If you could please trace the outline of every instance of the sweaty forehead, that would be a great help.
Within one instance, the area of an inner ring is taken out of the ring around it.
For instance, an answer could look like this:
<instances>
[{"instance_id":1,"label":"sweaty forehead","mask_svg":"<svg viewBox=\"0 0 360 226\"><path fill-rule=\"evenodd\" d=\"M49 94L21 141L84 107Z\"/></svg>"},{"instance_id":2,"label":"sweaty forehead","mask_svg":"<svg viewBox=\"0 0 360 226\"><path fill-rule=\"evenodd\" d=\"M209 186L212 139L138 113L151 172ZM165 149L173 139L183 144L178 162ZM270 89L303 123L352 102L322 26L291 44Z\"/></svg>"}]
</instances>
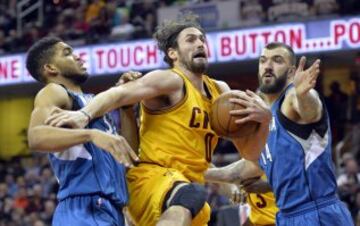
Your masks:
<instances>
[{"instance_id":1,"label":"sweaty forehead","mask_svg":"<svg viewBox=\"0 0 360 226\"><path fill-rule=\"evenodd\" d=\"M188 27L190 28L186 28L182 30L179 34L179 38L185 38L185 37L193 35L198 36L202 36L203 34L200 30L194 27Z\"/></svg>"},{"instance_id":2,"label":"sweaty forehead","mask_svg":"<svg viewBox=\"0 0 360 226\"><path fill-rule=\"evenodd\" d=\"M288 50L284 49L286 48L278 47L280 48L270 49L264 48L262 52L261 56L263 56L267 58L270 58L274 56L281 56L286 59L288 59L290 58L290 54L289 54Z\"/></svg>"}]
</instances>

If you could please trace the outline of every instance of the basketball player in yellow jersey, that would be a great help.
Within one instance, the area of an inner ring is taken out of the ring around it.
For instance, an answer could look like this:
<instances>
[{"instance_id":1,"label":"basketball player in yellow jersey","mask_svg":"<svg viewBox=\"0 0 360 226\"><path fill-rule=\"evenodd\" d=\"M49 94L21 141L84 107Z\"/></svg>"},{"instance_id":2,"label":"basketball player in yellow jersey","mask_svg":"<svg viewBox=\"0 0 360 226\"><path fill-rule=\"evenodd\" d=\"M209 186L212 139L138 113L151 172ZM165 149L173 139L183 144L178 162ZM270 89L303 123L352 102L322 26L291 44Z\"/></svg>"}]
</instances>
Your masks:
<instances>
[{"instance_id":1,"label":"basketball player in yellow jersey","mask_svg":"<svg viewBox=\"0 0 360 226\"><path fill-rule=\"evenodd\" d=\"M140 163L128 171L128 186L130 194L129 210L137 225L142 226L151 226L206 225L210 217L210 210L206 200L206 191L203 186L204 180L203 174L209 167L213 150L217 142L218 137L211 128L209 122L209 115L211 104L222 93L231 89L223 82L213 80L204 74L208 64L206 40L204 32L193 16L188 16L175 21L169 21L159 26L154 36L160 49L164 54L165 61L171 66L171 70L159 70L153 71L134 81L110 89L97 95L88 105L79 111L64 111L58 110L46 122L51 125L58 126L83 127L91 120L115 108L141 102L140 149ZM246 116L236 122L240 124L251 120L259 122L260 126L254 135L249 138L235 138L233 142L243 157L252 160L257 160L266 140L271 116L270 111L261 98L251 91L236 91L237 98L245 108L243 112Z\"/></svg>"}]
</instances>

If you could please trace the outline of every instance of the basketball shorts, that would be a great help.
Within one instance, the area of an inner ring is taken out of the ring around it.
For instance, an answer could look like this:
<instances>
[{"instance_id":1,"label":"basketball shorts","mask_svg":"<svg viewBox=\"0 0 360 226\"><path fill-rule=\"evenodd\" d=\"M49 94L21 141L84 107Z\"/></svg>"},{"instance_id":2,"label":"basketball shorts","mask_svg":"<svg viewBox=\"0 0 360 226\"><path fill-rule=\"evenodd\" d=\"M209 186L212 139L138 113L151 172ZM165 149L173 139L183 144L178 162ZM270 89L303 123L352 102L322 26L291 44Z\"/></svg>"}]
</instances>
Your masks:
<instances>
[{"instance_id":1,"label":"basketball shorts","mask_svg":"<svg viewBox=\"0 0 360 226\"><path fill-rule=\"evenodd\" d=\"M301 226L305 225L318 226L353 226L354 224L352 219L350 213L344 204L336 197L326 198L309 203L299 210L295 212L288 212L286 213L282 212L278 212L276 222L277 220L276 226Z\"/></svg>"},{"instance_id":2,"label":"basketball shorts","mask_svg":"<svg viewBox=\"0 0 360 226\"><path fill-rule=\"evenodd\" d=\"M139 165L129 170L127 174L127 178L130 197L129 202L129 211L137 226L155 226L161 216L163 204L166 195L173 186L175 182L181 182L190 183L190 181L181 173L178 170L170 168L165 168L154 164L140 163ZM207 225L207 223L210 219L210 206L206 202L204 206L192 221L192 226L202 226Z\"/></svg>"},{"instance_id":3,"label":"basketball shorts","mask_svg":"<svg viewBox=\"0 0 360 226\"><path fill-rule=\"evenodd\" d=\"M80 196L70 197L60 201L54 213L52 223L53 226L63 226L67 225L86 226L124 226L125 224L123 215L122 210L116 207L110 203L110 201L97 195L91 196Z\"/></svg>"}]
</instances>

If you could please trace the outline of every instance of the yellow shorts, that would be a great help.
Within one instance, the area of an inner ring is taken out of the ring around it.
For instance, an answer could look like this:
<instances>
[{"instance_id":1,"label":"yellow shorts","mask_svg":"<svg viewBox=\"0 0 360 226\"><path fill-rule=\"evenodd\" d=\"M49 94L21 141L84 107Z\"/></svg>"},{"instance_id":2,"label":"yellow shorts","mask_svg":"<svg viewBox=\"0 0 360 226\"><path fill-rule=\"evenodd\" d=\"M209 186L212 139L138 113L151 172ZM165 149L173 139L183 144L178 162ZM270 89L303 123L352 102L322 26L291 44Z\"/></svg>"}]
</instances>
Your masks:
<instances>
[{"instance_id":1,"label":"yellow shorts","mask_svg":"<svg viewBox=\"0 0 360 226\"><path fill-rule=\"evenodd\" d=\"M181 173L178 170L170 168L166 168L153 164L142 163L127 172L127 179L130 196L129 203L129 211L137 226L154 226L158 221L162 213L162 208L165 196L169 190L173 187L174 183L179 181L189 183L191 182ZM202 226L207 225L207 223L210 219L210 207L207 202L205 205L192 221L192 226Z\"/></svg>"}]
</instances>

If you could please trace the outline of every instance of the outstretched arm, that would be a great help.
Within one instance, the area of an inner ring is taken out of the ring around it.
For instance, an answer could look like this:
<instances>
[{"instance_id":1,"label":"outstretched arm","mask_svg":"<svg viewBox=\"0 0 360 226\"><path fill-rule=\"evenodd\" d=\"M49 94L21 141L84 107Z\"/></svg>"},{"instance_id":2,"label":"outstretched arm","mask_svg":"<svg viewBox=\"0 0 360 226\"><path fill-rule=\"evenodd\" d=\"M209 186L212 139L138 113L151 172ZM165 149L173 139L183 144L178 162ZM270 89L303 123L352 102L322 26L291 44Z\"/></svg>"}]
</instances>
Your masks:
<instances>
[{"instance_id":1,"label":"outstretched arm","mask_svg":"<svg viewBox=\"0 0 360 226\"><path fill-rule=\"evenodd\" d=\"M304 68L306 61L306 57L301 57L299 65L295 73L293 84L294 84L294 89L290 91L285 99L282 107L282 111L286 116L295 121L303 123L311 123L320 120L322 113L322 104L319 97L317 92L314 89L316 82L318 76L320 71L320 61L318 58L308 69L304 70ZM293 110L296 113L292 114Z\"/></svg>"},{"instance_id":2,"label":"outstretched arm","mask_svg":"<svg viewBox=\"0 0 360 226\"><path fill-rule=\"evenodd\" d=\"M209 182L228 183L233 183L239 185L245 183L250 180L254 179L256 180L264 173L260 168L257 163L243 159L240 160L226 166L222 167L217 167L209 168L205 173L205 180Z\"/></svg>"},{"instance_id":3,"label":"outstretched arm","mask_svg":"<svg viewBox=\"0 0 360 226\"><path fill-rule=\"evenodd\" d=\"M75 128L82 128L93 118L101 116L111 110L124 106L129 105L163 95L168 95L182 88L182 79L168 70L159 70L151 72L136 80L116 87L111 88L97 95L91 100L89 104L80 111L73 112L69 111L60 111L52 115L46 122L49 125L58 127L66 125Z\"/></svg>"}]
</instances>

